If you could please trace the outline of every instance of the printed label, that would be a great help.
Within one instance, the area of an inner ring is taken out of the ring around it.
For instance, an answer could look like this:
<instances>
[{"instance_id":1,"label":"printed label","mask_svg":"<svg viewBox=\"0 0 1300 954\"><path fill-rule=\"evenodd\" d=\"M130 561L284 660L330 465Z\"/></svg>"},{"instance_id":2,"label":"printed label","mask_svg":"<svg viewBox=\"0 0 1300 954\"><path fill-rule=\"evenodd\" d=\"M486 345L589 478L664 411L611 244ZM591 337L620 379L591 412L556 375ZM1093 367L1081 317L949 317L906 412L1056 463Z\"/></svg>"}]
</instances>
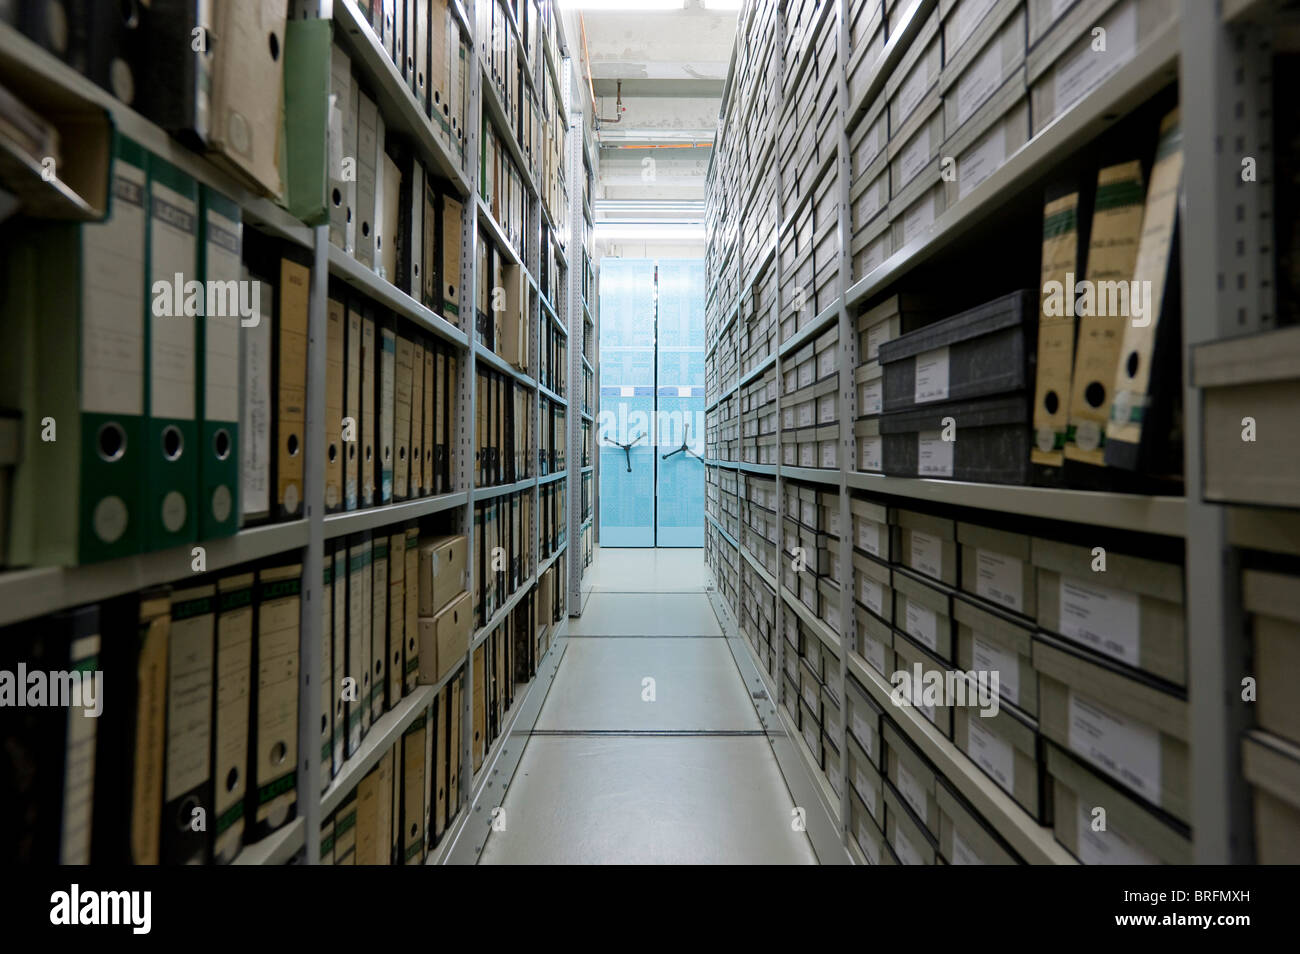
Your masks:
<instances>
[{"instance_id":1,"label":"printed label","mask_svg":"<svg viewBox=\"0 0 1300 954\"><path fill-rule=\"evenodd\" d=\"M914 399L917 404L945 400L949 398L949 350L947 346L920 354L915 358L915 376Z\"/></svg>"},{"instance_id":2,"label":"printed label","mask_svg":"<svg viewBox=\"0 0 1300 954\"><path fill-rule=\"evenodd\" d=\"M937 617L935 612L908 599L905 608L905 628L907 632L934 652L938 652L937 637Z\"/></svg>"},{"instance_id":3,"label":"printed label","mask_svg":"<svg viewBox=\"0 0 1300 954\"><path fill-rule=\"evenodd\" d=\"M928 825L928 812L926 792L922 786L908 770L900 759L897 763L898 789L905 801L910 805L922 822Z\"/></svg>"},{"instance_id":4,"label":"printed label","mask_svg":"<svg viewBox=\"0 0 1300 954\"><path fill-rule=\"evenodd\" d=\"M973 715L967 720L967 752L976 763L983 769L1008 793L1014 793L1014 751L1010 743L985 728L980 719Z\"/></svg>"},{"instance_id":5,"label":"printed label","mask_svg":"<svg viewBox=\"0 0 1300 954\"><path fill-rule=\"evenodd\" d=\"M882 437L866 437L860 439L858 444L859 454L859 469L871 472L879 472L883 470L882 455Z\"/></svg>"},{"instance_id":6,"label":"printed label","mask_svg":"<svg viewBox=\"0 0 1300 954\"><path fill-rule=\"evenodd\" d=\"M1151 728L1112 711L1071 691L1069 697L1069 745L1074 752L1128 786L1155 805L1161 805L1161 755L1159 734Z\"/></svg>"},{"instance_id":7,"label":"printed label","mask_svg":"<svg viewBox=\"0 0 1300 954\"><path fill-rule=\"evenodd\" d=\"M912 206L904 213L903 228L903 241L904 245L911 242L933 223L935 217L934 202L934 195L932 192Z\"/></svg>"},{"instance_id":8,"label":"printed label","mask_svg":"<svg viewBox=\"0 0 1300 954\"><path fill-rule=\"evenodd\" d=\"M914 136L902 153L900 159L900 187L911 181L925 166L930 158L930 139L928 126L922 126L918 133Z\"/></svg>"},{"instance_id":9,"label":"printed label","mask_svg":"<svg viewBox=\"0 0 1300 954\"><path fill-rule=\"evenodd\" d=\"M859 574L859 601L878 616L883 616L883 588L880 583L864 574Z\"/></svg>"},{"instance_id":10,"label":"printed label","mask_svg":"<svg viewBox=\"0 0 1300 954\"><path fill-rule=\"evenodd\" d=\"M952 856L949 860L952 865L984 865L985 863L969 845L962 839L955 825L952 830Z\"/></svg>"},{"instance_id":11,"label":"printed label","mask_svg":"<svg viewBox=\"0 0 1300 954\"><path fill-rule=\"evenodd\" d=\"M1137 43L1137 3L1127 3L1120 6L1103 26L1106 30L1106 51L1093 51L1091 31L1087 32L1079 48L1058 67L1054 84L1055 114L1059 115L1099 85L1133 56Z\"/></svg>"},{"instance_id":12,"label":"printed label","mask_svg":"<svg viewBox=\"0 0 1300 954\"><path fill-rule=\"evenodd\" d=\"M1106 831L1095 831L1092 827L1091 809L1080 800L1077 804L1076 815L1078 856L1085 865L1157 865L1162 863L1158 857L1117 830L1108 818Z\"/></svg>"},{"instance_id":13,"label":"printed label","mask_svg":"<svg viewBox=\"0 0 1300 954\"><path fill-rule=\"evenodd\" d=\"M942 540L936 536L919 531L913 530L910 534L910 543L909 566L927 575L937 579L942 579Z\"/></svg>"},{"instance_id":14,"label":"printed label","mask_svg":"<svg viewBox=\"0 0 1300 954\"><path fill-rule=\"evenodd\" d=\"M879 524L868 520L860 520L858 523L857 546L864 551L874 556L880 557L880 533Z\"/></svg>"},{"instance_id":15,"label":"printed label","mask_svg":"<svg viewBox=\"0 0 1300 954\"><path fill-rule=\"evenodd\" d=\"M972 660L976 671L998 672L998 698L1019 705L1019 658L1013 653L1006 651L996 644L986 641L977 634L973 638Z\"/></svg>"},{"instance_id":16,"label":"printed label","mask_svg":"<svg viewBox=\"0 0 1300 954\"><path fill-rule=\"evenodd\" d=\"M968 151L958 158L958 197L962 198L984 181L1004 163L1006 156L1005 132L999 123Z\"/></svg>"},{"instance_id":17,"label":"printed label","mask_svg":"<svg viewBox=\"0 0 1300 954\"><path fill-rule=\"evenodd\" d=\"M891 340L889 322L883 321L867 329L867 351L866 360L878 360L878 351L881 344Z\"/></svg>"},{"instance_id":18,"label":"printed label","mask_svg":"<svg viewBox=\"0 0 1300 954\"><path fill-rule=\"evenodd\" d=\"M881 414L883 407L883 391L881 379L861 385L859 402L860 404L859 413L864 416Z\"/></svg>"},{"instance_id":19,"label":"printed label","mask_svg":"<svg viewBox=\"0 0 1300 954\"><path fill-rule=\"evenodd\" d=\"M863 641L863 655L867 662L881 674L885 674L886 666L885 660L886 648L884 644L870 637L864 636Z\"/></svg>"},{"instance_id":20,"label":"printed label","mask_svg":"<svg viewBox=\"0 0 1300 954\"><path fill-rule=\"evenodd\" d=\"M902 865L921 865L925 864L920 854L904 835L900 826L895 828L895 836L893 842L894 851Z\"/></svg>"},{"instance_id":21,"label":"printed label","mask_svg":"<svg viewBox=\"0 0 1300 954\"><path fill-rule=\"evenodd\" d=\"M1061 633L1113 658L1134 666L1138 665L1140 644L1140 618L1138 598L1135 594L1069 577L1061 576L1059 593Z\"/></svg>"},{"instance_id":22,"label":"printed label","mask_svg":"<svg viewBox=\"0 0 1300 954\"><path fill-rule=\"evenodd\" d=\"M940 431L918 433L918 474L922 477L952 477L954 473L953 466L953 447L955 442L943 440Z\"/></svg>"},{"instance_id":23,"label":"printed label","mask_svg":"<svg viewBox=\"0 0 1300 954\"><path fill-rule=\"evenodd\" d=\"M958 81L956 94L957 124L961 125L987 100L998 87L1001 76L1002 44L996 40L989 44Z\"/></svg>"},{"instance_id":24,"label":"printed label","mask_svg":"<svg viewBox=\"0 0 1300 954\"><path fill-rule=\"evenodd\" d=\"M983 549L976 549L976 594L998 604L1018 612L1023 610L1023 561Z\"/></svg>"}]
</instances>

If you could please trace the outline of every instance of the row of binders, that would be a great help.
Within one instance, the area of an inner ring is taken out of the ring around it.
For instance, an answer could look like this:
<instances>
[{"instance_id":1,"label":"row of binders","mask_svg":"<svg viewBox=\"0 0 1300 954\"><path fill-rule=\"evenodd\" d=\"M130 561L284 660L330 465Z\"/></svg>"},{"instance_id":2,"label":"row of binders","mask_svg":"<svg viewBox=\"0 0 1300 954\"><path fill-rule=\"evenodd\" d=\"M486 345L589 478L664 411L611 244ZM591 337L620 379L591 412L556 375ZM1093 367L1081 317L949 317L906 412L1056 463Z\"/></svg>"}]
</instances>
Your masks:
<instances>
[{"instance_id":1,"label":"row of binders","mask_svg":"<svg viewBox=\"0 0 1300 954\"><path fill-rule=\"evenodd\" d=\"M480 627L486 625L528 578L536 563L532 540L534 502L531 489L497 497L476 503L474 513L475 555L477 564L474 579L473 606L475 619Z\"/></svg>"},{"instance_id":2,"label":"row of binders","mask_svg":"<svg viewBox=\"0 0 1300 954\"><path fill-rule=\"evenodd\" d=\"M567 382L568 338L566 334L552 322L543 322L539 342L539 358L538 381L544 387L558 394L564 394Z\"/></svg>"},{"instance_id":3,"label":"row of binders","mask_svg":"<svg viewBox=\"0 0 1300 954\"><path fill-rule=\"evenodd\" d=\"M560 480L539 487L539 509L541 558L547 558L560 549L565 543L567 536L567 511L566 507L567 491L564 480Z\"/></svg>"},{"instance_id":4,"label":"row of binders","mask_svg":"<svg viewBox=\"0 0 1300 954\"><path fill-rule=\"evenodd\" d=\"M479 341L513 367L527 374L530 367L530 327L532 311L532 287L524 268L509 258L491 242L481 241L478 247L476 333Z\"/></svg>"},{"instance_id":5,"label":"row of binders","mask_svg":"<svg viewBox=\"0 0 1300 954\"><path fill-rule=\"evenodd\" d=\"M120 135L113 145L111 207L104 221L89 223L30 223L0 250L5 275L0 346L8 360L0 385L0 409L20 419L21 451L13 474L12 511L0 564L72 566L234 534L242 523L301 518L310 260L308 251L243 230L238 205Z\"/></svg>"},{"instance_id":6,"label":"row of binders","mask_svg":"<svg viewBox=\"0 0 1300 954\"><path fill-rule=\"evenodd\" d=\"M540 403L539 418L539 473L543 476L563 472L566 467L566 442L567 438L566 423L567 412L564 405L553 402L546 398L542 398Z\"/></svg>"},{"instance_id":7,"label":"row of binders","mask_svg":"<svg viewBox=\"0 0 1300 954\"><path fill-rule=\"evenodd\" d=\"M367 300L348 294L345 286L331 287L327 311L325 502L327 512L341 512L450 492L455 481L458 373L460 358L457 349Z\"/></svg>"},{"instance_id":8,"label":"row of binders","mask_svg":"<svg viewBox=\"0 0 1300 954\"><path fill-rule=\"evenodd\" d=\"M527 196L523 178L513 160L503 137L489 120L488 112L484 111L482 119L482 135L483 147L480 172L480 194L485 206L501 229L506 242L523 258L527 258L528 246Z\"/></svg>"},{"instance_id":9,"label":"row of binders","mask_svg":"<svg viewBox=\"0 0 1300 954\"><path fill-rule=\"evenodd\" d=\"M331 58L329 140L330 150L329 234L331 243L432 311L459 325L460 309L460 269L464 205L424 167L406 138L387 134L384 118L377 104L356 79L346 52L336 44Z\"/></svg>"},{"instance_id":10,"label":"row of binders","mask_svg":"<svg viewBox=\"0 0 1300 954\"><path fill-rule=\"evenodd\" d=\"M479 364L476 369L477 404L475 470L477 487L488 487L514 483L527 478L531 474L532 440L529 424L533 392L511 376Z\"/></svg>"}]
</instances>

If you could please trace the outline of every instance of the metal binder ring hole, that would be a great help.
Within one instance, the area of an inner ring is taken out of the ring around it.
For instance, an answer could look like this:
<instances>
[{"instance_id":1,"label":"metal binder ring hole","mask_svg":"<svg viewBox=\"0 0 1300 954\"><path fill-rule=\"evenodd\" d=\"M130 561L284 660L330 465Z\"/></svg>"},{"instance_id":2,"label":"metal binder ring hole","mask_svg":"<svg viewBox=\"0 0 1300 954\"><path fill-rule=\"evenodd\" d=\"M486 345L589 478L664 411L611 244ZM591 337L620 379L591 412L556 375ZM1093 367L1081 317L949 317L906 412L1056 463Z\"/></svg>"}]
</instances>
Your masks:
<instances>
[{"instance_id":1,"label":"metal binder ring hole","mask_svg":"<svg viewBox=\"0 0 1300 954\"><path fill-rule=\"evenodd\" d=\"M401 656L400 648L394 651L393 658L394 666L396 667L400 666Z\"/></svg>"},{"instance_id":2,"label":"metal binder ring hole","mask_svg":"<svg viewBox=\"0 0 1300 954\"><path fill-rule=\"evenodd\" d=\"M365 459L366 463L370 463L372 459L372 451L371 447L367 446L365 453Z\"/></svg>"},{"instance_id":3,"label":"metal binder ring hole","mask_svg":"<svg viewBox=\"0 0 1300 954\"><path fill-rule=\"evenodd\" d=\"M398 456L400 461L405 462L406 460L406 448L400 448Z\"/></svg>"},{"instance_id":4,"label":"metal binder ring hole","mask_svg":"<svg viewBox=\"0 0 1300 954\"><path fill-rule=\"evenodd\" d=\"M287 747L283 741L275 743L270 752L270 756L271 760L274 764L278 764L284 761L287 754Z\"/></svg>"},{"instance_id":5,"label":"metal binder ring hole","mask_svg":"<svg viewBox=\"0 0 1300 954\"><path fill-rule=\"evenodd\" d=\"M381 676L383 669L383 664L382 660L375 662L375 673L376 677Z\"/></svg>"},{"instance_id":6,"label":"metal binder ring hole","mask_svg":"<svg viewBox=\"0 0 1300 954\"><path fill-rule=\"evenodd\" d=\"M328 730L328 716L322 713L321 720L321 725L322 731Z\"/></svg>"},{"instance_id":7,"label":"metal binder ring hole","mask_svg":"<svg viewBox=\"0 0 1300 954\"><path fill-rule=\"evenodd\" d=\"M385 447L384 450L384 462L390 462L392 457L391 448Z\"/></svg>"},{"instance_id":8,"label":"metal binder ring hole","mask_svg":"<svg viewBox=\"0 0 1300 954\"><path fill-rule=\"evenodd\" d=\"M126 439L125 434L120 425L115 422L110 422L101 426L97 436L98 451L100 458L107 462L111 462L121 459L125 452L126 446Z\"/></svg>"},{"instance_id":9,"label":"metal binder ring hole","mask_svg":"<svg viewBox=\"0 0 1300 954\"><path fill-rule=\"evenodd\" d=\"M214 436L213 441L213 447L216 458L223 461L228 459L230 455L232 447L232 443L229 431L223 428L218 430Z\"/></svg>"},{"instance_id":10,"label":"metal binder ring hole","mask_svg":"<svg viewBox=\"0 0 1300 954\"><path fill-rule=\"evenodd\" d=\"M183 453L183 438L178 428L174 426L168 426L163 430L162 440L164 455L168 461L177 461Z\"/></svg>"},{"instance_id":11,"label":"metal binder ring hole","mask_svg":"<svg viewBox=\"0 0 1300 954\"><path fill-rule=\"evenodd\" d=\"M363 237L370 237L370 226L368 222L363 221L361 226Z\"/></svg>"},{"instance_id":12,"label":"metal binder ring hole","mask_svg":"<svg viewBox=\"0 0 1300 954\"><path fill-rule=\"evenodd\" d=\"M348 449L348 453L349 459L355 459L356 453L356 444L349 444Z\"/></svg>"},{"instance_id":13,"label":"metal binder ring hole","mask_svg":"<svg viewBox=\"0 0 1300 954\"><path fill-rule=\"evenodd\" d=\"M287 448L290 456L296 456L299 450L299 443L297 435L291 434L288 439L287 444Z\"/></svg>"},{"instance_id":14,"label":"metal binder ring hole","mask_svg":"<svg viewBox=\"0 0 1300 954\"><path fill-rule=\"evenodd\" d=\"M194 810L200 807L198 800L194 796L189 796L182 800L177 810L176 823L178 830L185 831L189 831L194 815Z\"/></svg>"}]
</instances>

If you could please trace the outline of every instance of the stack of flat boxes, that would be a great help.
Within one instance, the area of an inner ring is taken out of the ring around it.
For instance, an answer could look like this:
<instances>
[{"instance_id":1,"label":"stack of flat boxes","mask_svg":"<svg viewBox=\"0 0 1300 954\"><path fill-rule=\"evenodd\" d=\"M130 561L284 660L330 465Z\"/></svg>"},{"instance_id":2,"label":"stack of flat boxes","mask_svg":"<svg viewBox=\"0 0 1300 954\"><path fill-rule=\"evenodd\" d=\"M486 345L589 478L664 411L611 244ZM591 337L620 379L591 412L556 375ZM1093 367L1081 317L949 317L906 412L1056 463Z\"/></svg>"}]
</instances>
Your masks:
<instances>
[{"instance_id":1,"label":"stack of flat boxes","mask_svg":"<svg viewBox=\"0 0 1300 954\"><path fill-rule=\"evenodd\" d=\"M748 463L757 463L758 451L759 409L765 398L764 382L759 379L742 385L739 392L741 428L740 447L740 461Z\"/></svg>"},{"instance_id":2,"label":"stack of flat boxes","mask_svg":"<svg viewBox=\"0 0 1300 954\"><path fill-rule=\"evenodd\" d=\"M705 497L706 513L714 519L720 521L720 499L719 478L720 470L715 467L705 467L706 490Z\"/></svg>"},{"instance_id":3,"label":"stack of flat boxes","mask_svg":"<svg viewBox=\"0 0 1300 954\"><path fill-rule=\"evenodd\" d=\"M734 393L722 403L724 410L723 418L724 460L737 461L739 457L739 438L740 434L739 411L739 396ZM732 381L734 385L734 371Z\"/></svg>"},{"instance_id":4,"label":"stack of flat boxes","mask_svg":"<svg viewBox=\"0 0 1300 954\"><path fill-rule=\"evenodd\" d=\"M758 274L742 300L742 319L744 323L741 335L742 373L747 373L757 367L775 351L774 325L775 285L775 267L769 264Z\"/></svg>"},{"instance_id":5,"label":"stack of flat boxes","mask_svg":"<svg viewBox=\"0 0 1300 954\"><path fill-rule=\"evenodd\" d=\"M777 405L778 391L778 384L776 368L771 366L761 377L762 390L758 409L757 462L763 465L777 465L779 454L779 422Z\"/></svg>"},{"instance_id":6,"label":"stack of flat boxes","mask_svg":"<svg viewBox=\"0 0 1300 954\"><path fill-rule=\"evenodd\" d=\"M775 592L746 561L741 561L741 598L740 609L741 615L740 628L750 640L763 666L771 676L775 676L775 655L773 649L775 634Z\"/></svg>"},{"instance_id":7,"label":"stack of flat boxes","mask_svg":"<svg viewBox=\"0 0 1300 954\"><path fill-rule=\"evenodd\" d=\"M1181 566L1109 551L1103 572L1094 548L1040 538L938 514L890 508L872 499L852 500L857 654L888 683L897 671L999 673L999 711L982 716L980 704L917 706L920 717L927 719L1038 823L1053 826L1057 841L1084 863L1190 862L1185 644ZM962 800L895 726L908 716L886 712L883 731L887 758L884 823L876 810L866 812L898 859L954 861L960 856L1005 860L1006 847ZM1091 806L1108 806L1107 831L1093 831ZM853 822L860 843L871 838L859 819ZM855 787L861 809L872 797Z\"/></svg>"},{"instance_id":8,"label":"stack of flat boxes","mask_svg":"<svg viewBox=\"0 0 1300 954\"><path fill-rule=\"evenodd\" d=\"M743 475L745 530L742 543L751 556L775 578L777 571L777 548L778 523L776 485L775 478L752 475Z\"/></svg>"},{"instance_id":9,"label":"stack of flat boxes","mask_svg":"<svg viewBox=\"0 0 1300 954\"><path fill-rule=\"evenodd\" d=\"M778 239L778 253L781 257L782 281L779 326L779 338L782 343L814 320L815 296L813 258L813 204L810 198L799 201L797 206L791 205L784 207L792 210Z\"/></svg>"},{"instance_id":10,"label":"stack of flat boxes","mask_svg":"<svg viewBox=\"0 0 1300 954\"><path fill-rule=\"evenodd\" d=\"M839 467L838 416L838 327L833 327L784 358L781 421L782 465L787 466L834 469Z\"/></svg>"},{"instance_id":11,"label":"stack of flat boxes","mask_svg":"<svg viewBox=\"0 0 1300 954\"><path fill-rule=\"evenodd\" d=\"M782 581L785 588L816 616L824 620L835 633L843 632L839 615L839 588L837 583L839 567L838 532L838 493L791 482L786 484L782 544L784 551L782 562Z\"/></svg>"},{"instance_id":12,"label":"stack of flat boxes","mask_svg":"<svg viewBox=\"0 0 1300 954\"><path fill-rule=\"evenodd\" d=\"M724 469L720 473L719 479L720 493L720 510L719 521L723 529L734 539L738 537L739 531L738 476L735 470Z\"/></svg>"},{"instance_id":13,"label":"stack of flat boxes","mask_svg":"<svg viewBox=\"0 0 1300 954\"><path fill-rule=\"evenodd\" d=\"M712 408L705 413L705 455L707 460L717 460L720 449L720 437L719 412L717 408Z\"/></svg>"},{"instance_id":14,"label":"stack of flat boxes","mask_svg":"<svg viewBox=\"0 0 1300 954\"><path fill-rule=\"evenodd\" d=\"M904 333L924 326L933 320L927 302L912 295L894 295L874 306L861 311L856 318L857 354L860 362L855 371L858 418L855 422L857 470L872 473L883 473L883 441L880 430L880 417L883 412L884 382L879 357L880 346Z\"/></svg>"}]
</instances>

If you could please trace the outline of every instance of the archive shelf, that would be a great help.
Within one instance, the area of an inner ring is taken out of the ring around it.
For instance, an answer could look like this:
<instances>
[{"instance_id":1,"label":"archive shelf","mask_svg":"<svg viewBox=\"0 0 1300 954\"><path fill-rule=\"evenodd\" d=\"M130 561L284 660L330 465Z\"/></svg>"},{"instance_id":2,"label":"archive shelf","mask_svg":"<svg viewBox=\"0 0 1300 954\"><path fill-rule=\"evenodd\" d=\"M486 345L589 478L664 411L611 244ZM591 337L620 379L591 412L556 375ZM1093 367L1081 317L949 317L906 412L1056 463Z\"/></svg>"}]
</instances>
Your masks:
<instances>
[{"instance_id":1,"label":"archive shelf","mask_svg":"<svg viewBox=\"0 0 1300 954\"><path fill-rule=\"evenodd\" d=\"M562 479L567 476L567 469L539 477L537 481L539 485L546 485Z\"/></svg>"},{"instance_id":2,"label":"archive shelf","mask_svg":"<svg viewBox=\"0 0 1300 954\"><path fill-rule=\"evenodd\" d=\"M512 265L522 265L523 263L519 254L513 243L509 240L503 228L496 220L487 204L481 196L476 196L475 203L478 213L479 222L486 230L493 241L494 246Z\"/></svg>"},{"instance_id":3,"label":"archive shelf","mask_svg":"<svg viewBox=\"0 0 1300 954\"><path fill-rule=\"evenodd\" d=\"M524 580L507 599L505 603L495 611L492 617L485 626L481 627L475 631L471 639L470 648L471 653L478 648L509 615L527 593L531 591L537 580L537 576L533 575Z\"/></svg>"},{"instance_id":4,"label":"archive shelf","mask_svg":"<svg viewBox=\"0 0 1300 954\"><path fill-rule=\"evenodd\" d=\"M555 392L544 386L539 383L536 385L540 394L555 404L562 406L567 406L567 401Z\"/></svg>"},{"instance_id":5,"label":"archive shelf","mask_svg":"<svg viewBox=\"0 0 1300 954\"><path fill-rule=\"evenodd\" d=\"M328 266L331 275L343 281L358 291L398 313L446 341L464 348L469 343L466 334L455 324L428 308L335 245L329 243L328 248Z\"/></svg>"},{"instance_id":6,"label":"archive shelf","mask_svg":"<svg viewBox=\"0 0 1300 954\"><path fill-rule=\"evenodd\" d=\"M503 140L521 178L529 194L535 197L539 194L533 175L533 171L527 161L516 139L514 128L508 118L496 87L488 73L488 66L480 58L479 69L482 81L483 101L487 114Z\"/></svg>"},{"instance_id":7,"label":"archive shelf","mask_svg":"<svg viewBox=\"0 0 1300 954\"><path fill-rule=\"evenodd\" d=\"M494 486L480 487L475 487L472 493L473 502L478 502L531 489L537 485L537 477L531 477L512 483Z\"/></svg>"},{"instance_id":8,"label":"archive shelf","mask_svg":"<svg viewBox=\"0 0 1300 954\"><path fill-rule=\"evenodd\" d=\"M389 132L400 132L417 145L420 158L451 183L461 197L470 195L471 187L464 170L468 163L468 155L465 161L454 155L448 146L438 139L431 121L392 61L355 0L333 0L333 17L338 28L334 34L341 39L354 67L363 77L373 92ZM472 114L467 106L467 116Z\"/></svg>"},{"instance_id":9,"label":"archive shelf","mask_svg":"<svg viewBox=\"0 0 1300 954\"><path fill-rule=\"evenodd\" d=\"M328 514L324 518L324 539L331 539L353 533L375 529L451 510L465 506L468 496L465 491L419 498L378 507Z\"/></svg>"},{"instance_id":10,"label":"archive shelf","mask_svg":"<svg viewBox=\"0 0 1300 954\"><path fill-rule=\"evenodd\" d=\"M512 378L527 389L535 389L537 385L535 380L509 363L484 345L475 340L474 351L476 358L490 365L496 370L507 376Z\"/></svg>"},{"instance_id":11,"label":"archive shelf","mask_svg":"<svg viewBox=\"0 0 1300 954\"><path fill-rule=\"evenodd\" d=\"M304 818L300 815L286 825L259 841L245 846L235 857L233 865L286 865L304 845L306 825Z\"/></svg>"}]
</instances>

